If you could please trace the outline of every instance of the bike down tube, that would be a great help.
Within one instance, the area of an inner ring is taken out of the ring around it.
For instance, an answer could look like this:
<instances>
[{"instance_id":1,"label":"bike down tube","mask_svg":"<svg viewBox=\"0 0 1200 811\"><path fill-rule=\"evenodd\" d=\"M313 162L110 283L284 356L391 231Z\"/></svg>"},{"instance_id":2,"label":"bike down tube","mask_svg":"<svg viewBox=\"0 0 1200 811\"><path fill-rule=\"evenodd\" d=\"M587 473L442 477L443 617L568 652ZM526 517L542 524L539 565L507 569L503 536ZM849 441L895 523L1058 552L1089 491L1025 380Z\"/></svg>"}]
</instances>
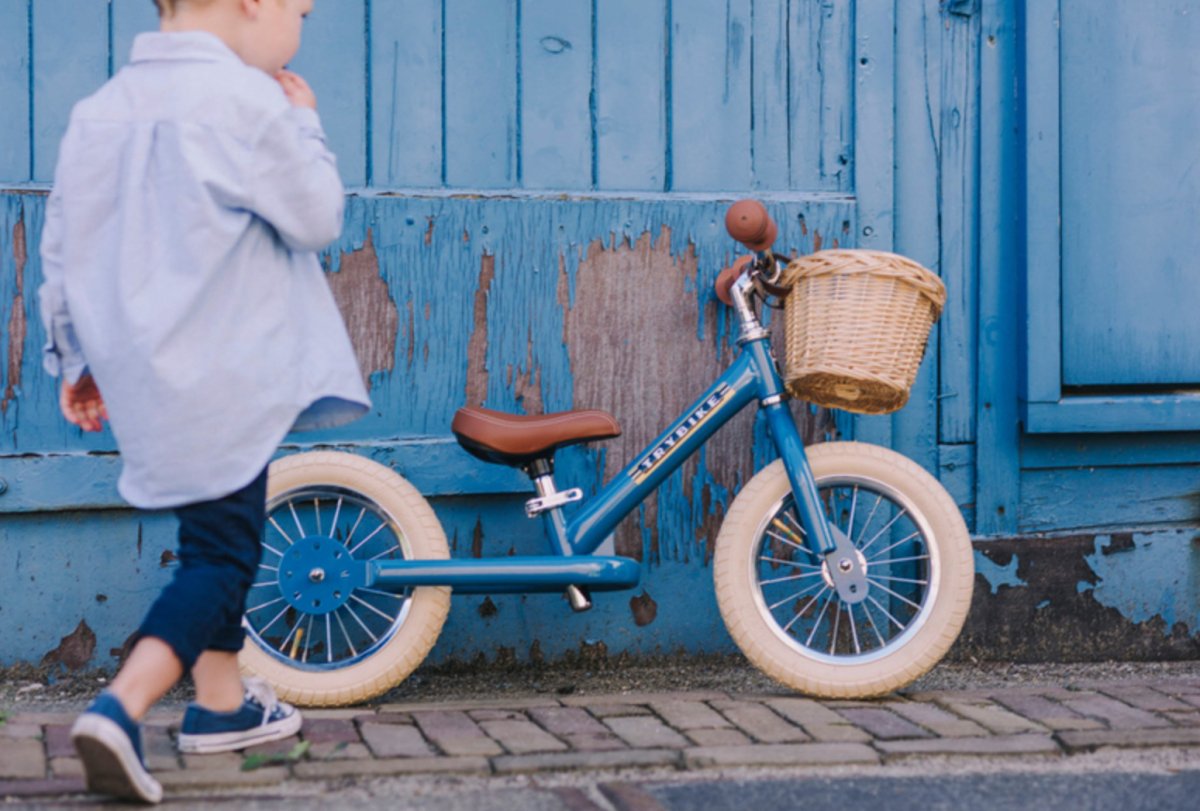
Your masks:
<instances>
[{"instance_id":1,"label":"bike down tube","mask_svg":"<svg viewBox=\"0 0 1200 811\"><path fill-rule=\"evenodd\" d=\"M594 551L623 519L718 430L747 405L756 399L770 401L782 393L782 385L764 339L746 343L737 359L713 385L668 429L567 522L567 540L576 555L587 555ZM765 407L772 435L790 473L794 468L793 486L808 497L797 497L802 525L817 538L819 554L825 554L835 547L824 520L808 520L824 516L816 497L816 488L806 462L800 437L786 405L777 402Z\"/></svg>"}]
</instances>

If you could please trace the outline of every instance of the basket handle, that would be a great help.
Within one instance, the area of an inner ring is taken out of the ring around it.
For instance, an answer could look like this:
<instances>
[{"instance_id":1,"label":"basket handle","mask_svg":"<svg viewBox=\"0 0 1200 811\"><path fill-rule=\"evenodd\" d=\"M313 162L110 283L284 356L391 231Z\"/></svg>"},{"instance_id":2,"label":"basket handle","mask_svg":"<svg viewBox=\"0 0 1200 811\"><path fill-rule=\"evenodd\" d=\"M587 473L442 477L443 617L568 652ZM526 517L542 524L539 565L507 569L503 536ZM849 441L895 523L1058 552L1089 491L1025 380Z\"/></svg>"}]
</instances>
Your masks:
<instances>
[{"instance_id":1,"label":"basket handle","mask_svg":"<svg viewBox=\"0 0 1200 811\"><path fill-rule=\"evenodd\" d=\"M726 228L731 237L757 253L769 251L778 235L778 228L761 202L753 199L743 199L730 206L725 219Z\"/></svg>"}]
</instances>

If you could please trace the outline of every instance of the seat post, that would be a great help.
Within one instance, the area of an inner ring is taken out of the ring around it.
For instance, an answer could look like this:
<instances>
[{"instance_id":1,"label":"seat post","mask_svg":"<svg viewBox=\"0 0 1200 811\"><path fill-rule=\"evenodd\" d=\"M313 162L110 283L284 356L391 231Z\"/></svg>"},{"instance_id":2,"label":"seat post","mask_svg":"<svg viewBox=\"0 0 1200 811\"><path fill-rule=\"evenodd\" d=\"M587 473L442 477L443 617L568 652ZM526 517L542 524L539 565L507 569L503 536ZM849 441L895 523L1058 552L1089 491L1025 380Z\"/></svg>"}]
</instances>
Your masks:
<instances>
[{"instance_id":1,"label":"seat post","mask_svg":"<svg viewBox=\"0 0 1200 811\"><path fill-rule=\"evenodd\" d=\"M556 551L565 557L573 556L574 552L567 539L566 524L561 508L564 504L582 499L582 490L578 488L560 492L553 477L553 457L537 458L523 467L533 482L538 497L526 502L526 511L530 518L544 512L551 525L551 533L558 547ZM593 605L588 590L575 585L567 586L565 595L573 611L582 612L589 610Z\"/></svg>"}]
</instances>

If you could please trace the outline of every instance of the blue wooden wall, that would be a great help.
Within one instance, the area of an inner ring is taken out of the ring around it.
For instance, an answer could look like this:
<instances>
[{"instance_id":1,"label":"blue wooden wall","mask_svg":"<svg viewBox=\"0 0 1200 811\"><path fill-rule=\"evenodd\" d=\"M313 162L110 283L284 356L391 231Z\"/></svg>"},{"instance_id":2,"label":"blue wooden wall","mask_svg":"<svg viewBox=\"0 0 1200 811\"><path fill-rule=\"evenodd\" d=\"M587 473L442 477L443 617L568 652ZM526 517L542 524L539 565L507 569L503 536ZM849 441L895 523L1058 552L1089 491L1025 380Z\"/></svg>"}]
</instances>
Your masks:
<instances>
[{"instance_id":1,"label":"blue wooden wall","mask_svg":"<svg viewBox=\"0 0 1200 811\"><path fill-rule=\"evenodd\" d=\"M518 474L470 460L449 437L449 418L463 402L528 412L598 406L614 413L626 429L621 439L559 459L560 484L594 489L681 409L729 355L730 321L710 292L714 276L737 252L721 226L724 208L740 195L763 197L781 224L783 249L799 253L836 245L898 250L939 271L950 296L909 405L891 417L854 419L794 406L813 440L834 432L894 446L937 473L958 502L979 540L982 593L1023 588L1025 569L989 556L989 539L1131 527L1162 542L1133 545L1129 573L1195 559L1179 528L1196 522L1200 415L1186 388L1200 385L1188 274L1193 232L1174 223L1200 195L1185 158L1196 118L1195 78L1198 13L1178 19L1178 2L1121 0L1121 14L1102 14L1081 0L318 0L293 67L311 81L349 193L344 236L325 253L330 277L370 383L374 413L344 430L295 440L339 445L393 465L431 497L458 554L540 552L540 530L520 514L528 486ZM82 436L58 417L54 386L40 371L36 248L57 146L72 103L124 65L134 34L156 25L150 0L0 0L0 316L8 328L0 332L0 553L15 564L0 572L0 641L0 663L41 660L64 639L91 641L90 665L106 666L171 570L172 519L124 510L113 486L118 464L111 435ZM748 414L718 437L616 533L617 548L649 564L639 591L601 597L594 613L573 617L558 597L458 598L433 660L566 658L597 652L730 651L710 591L711 540L734 493L770 453L763 428ZM1163 587L1179 605L1188 586L1118 576L1109 560L1089 590L1117 607ZM1112 120L1097 134L1084 115L1103 100ZM1136 101L1147 116L1128 128L1118 112ZM1118 318L1105 309L1136 299Z\"/></svg>"}]
</instances>

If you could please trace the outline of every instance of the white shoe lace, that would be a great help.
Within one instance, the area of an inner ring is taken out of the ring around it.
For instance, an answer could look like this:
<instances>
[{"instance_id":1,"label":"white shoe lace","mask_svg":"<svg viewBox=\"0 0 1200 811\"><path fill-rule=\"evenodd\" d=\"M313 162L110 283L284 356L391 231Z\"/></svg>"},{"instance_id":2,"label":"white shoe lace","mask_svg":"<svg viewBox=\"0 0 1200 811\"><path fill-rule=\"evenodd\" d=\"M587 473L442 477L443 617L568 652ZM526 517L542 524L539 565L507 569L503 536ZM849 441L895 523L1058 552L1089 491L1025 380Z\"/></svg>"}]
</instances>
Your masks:
<instances>
[{"instance_id":1,"label":"white shoe lace","mask_svg":"<svg viewBox=\"0 0 1200 811\"><path fill-rule=\"evenodd\" d=\"M257 677L243 678L243 682L246 697L252 699L264 709L262 724L267 724L277 709L290 710L291 706L279 701L272 687L263 679Z\"/></svg>"}]
</instances>

